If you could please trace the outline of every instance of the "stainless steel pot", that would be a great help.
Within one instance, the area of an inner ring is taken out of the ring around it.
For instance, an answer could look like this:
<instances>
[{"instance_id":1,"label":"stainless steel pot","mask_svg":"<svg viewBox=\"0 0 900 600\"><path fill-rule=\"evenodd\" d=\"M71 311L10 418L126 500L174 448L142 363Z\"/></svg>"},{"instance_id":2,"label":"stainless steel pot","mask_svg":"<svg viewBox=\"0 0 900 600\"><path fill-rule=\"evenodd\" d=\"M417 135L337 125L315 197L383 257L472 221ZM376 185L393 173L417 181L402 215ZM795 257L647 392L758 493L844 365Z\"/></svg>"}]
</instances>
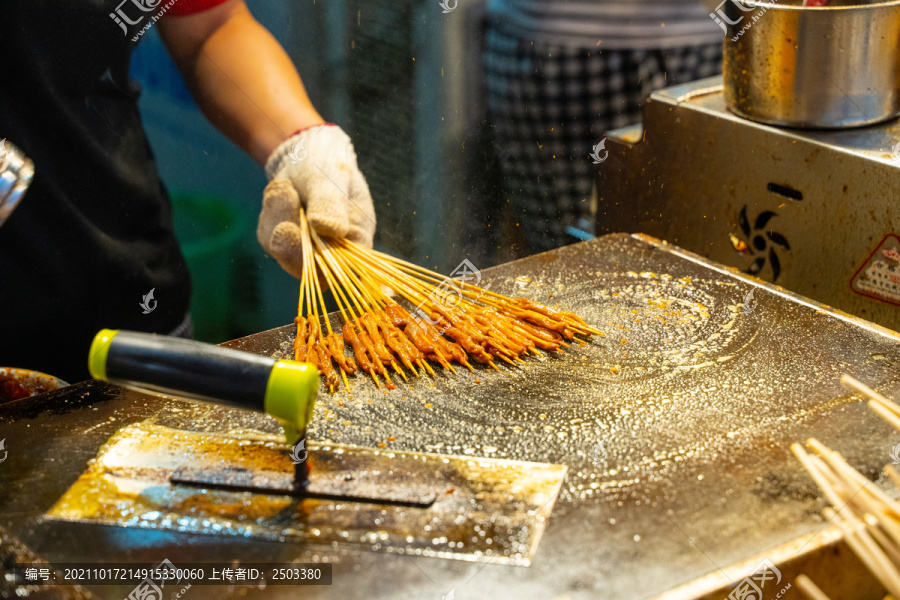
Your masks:
<instances>
[{"instance_id":1,"label":"stainless steel pot","mask_svg":"<svg viewBox=\"0 0 900 600\"><path fill-rule=\"evenodd\" d=\"M34 173L34 166L31 160L26 157L24 153L4 138L0 143L0 227L6 221L19 203L32 180Z\"/></svg>"},{"instance_id":2,"label":"stainless steel pot","mask_svg":"<svg viewBox=\"0 0 900 600\"><path fill-rule=\"evenodd\" d=\"M728 109L742 117L769 124L813 128L840 128L861 126L881 122L900 115L900 0L877 2L833 0L827 8L802 7L800 0L757 1L751 0L725 0L719 13L727 30L724 45L724 91Z\"/></svg>"}]
</instances>

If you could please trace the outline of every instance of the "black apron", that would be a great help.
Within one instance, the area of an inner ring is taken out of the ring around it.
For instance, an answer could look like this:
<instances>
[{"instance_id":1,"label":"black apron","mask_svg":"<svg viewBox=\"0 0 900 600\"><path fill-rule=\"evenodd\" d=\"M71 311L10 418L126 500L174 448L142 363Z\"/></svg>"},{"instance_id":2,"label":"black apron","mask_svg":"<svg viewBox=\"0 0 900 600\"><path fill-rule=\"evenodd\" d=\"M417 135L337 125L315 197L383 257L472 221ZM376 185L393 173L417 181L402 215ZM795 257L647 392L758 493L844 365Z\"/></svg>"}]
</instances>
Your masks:
<instances>
[{"instance_id":1,"label":"black apron","mask_svg":"<svg viewBox=\"0 0 900 600\"><path fill-rule=\"evenodd\" d=\"M35 162L35 180L7 222L0 227L0 365L44 371L72 382L87 379L86 356L93 335L103 327L165 333L174 330L187 315L190 293L189 274L173 233L170 201L161 182L137 109L139 87L128 75L134 36L151 18L135 12L132 0L128 0L75 0L1 0L0 11L0 133ZM143 21L127 27L110 16L126 10L130 21ZM143 305L156 308L149 312L140 304L152 289L154 300Z\"/></svg>"}]
</instances>

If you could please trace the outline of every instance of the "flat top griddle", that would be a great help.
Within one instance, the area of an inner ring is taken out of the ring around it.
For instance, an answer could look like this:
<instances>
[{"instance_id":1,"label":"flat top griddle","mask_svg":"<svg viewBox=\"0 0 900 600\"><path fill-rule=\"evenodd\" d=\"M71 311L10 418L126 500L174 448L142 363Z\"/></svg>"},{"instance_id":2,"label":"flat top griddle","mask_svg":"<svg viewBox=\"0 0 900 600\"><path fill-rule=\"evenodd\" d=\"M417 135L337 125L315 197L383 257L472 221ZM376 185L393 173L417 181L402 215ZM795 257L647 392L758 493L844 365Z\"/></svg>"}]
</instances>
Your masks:
<instances>
[{"instance_id":1,"label":"flat top griddle","mask_svg":"<svg viewBox=\"0 0 900 600\"><path fill-rule=\"evenodd\" d=\"M333 546L321 546L37 521L75 480L98 449L120 427L160 414L196 431L216 431L224 426L277 432L270 418L232 409L149 397L98 383L83 384L0 409L0 439L6 438L10 457L1 466L0 525L49 560L159 560L327 561L335 563L332 587L303 589L304 598L440 598L455 589L455 598L645 598L793 538L823 528L817 490L787 450L789 444L814 435L873 477L889 459L897 435L838 383L845 371L887 394L900 393L900 335L798 297L652 239L618 233L486 270L482 276L492 289L571 309L609 335L555 356L529 360L519 369L440 375L386 391L357 376L349 393L321 394L309 437L323 442L386 446L395 449L567 464L569 474L531 568L498 565L487 559L473 564ZM231 342L232 347L267 354L289 353L294 328L284 327ZM292 589L272 588L249 592L264 597L288 597ZM223 597L215 588L197 587L196 597ZM94 588L106 596L113 588Z\"/></svg>"}]
</instances>

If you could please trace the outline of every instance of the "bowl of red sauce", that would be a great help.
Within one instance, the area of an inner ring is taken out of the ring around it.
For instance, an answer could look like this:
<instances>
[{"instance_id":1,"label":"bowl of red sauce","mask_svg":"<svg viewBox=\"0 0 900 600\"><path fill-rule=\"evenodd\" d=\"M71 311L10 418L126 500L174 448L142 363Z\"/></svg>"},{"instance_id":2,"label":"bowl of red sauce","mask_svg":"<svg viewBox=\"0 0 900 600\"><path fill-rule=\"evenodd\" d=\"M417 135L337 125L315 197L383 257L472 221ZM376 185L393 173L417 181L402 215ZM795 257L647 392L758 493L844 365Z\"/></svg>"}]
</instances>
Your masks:
<instances>
[{"instance_id":1,"label":"bowl of red sauce","mask_svg":"<svg viewBox=\"0 0 900 600\"><path fill-rule=\"evenodd\" d=\"M51 375L30 370L18 368L0 367L0 404L26 398L55 390L69 385L64 381Z\"/></svg>"}]
</instances>

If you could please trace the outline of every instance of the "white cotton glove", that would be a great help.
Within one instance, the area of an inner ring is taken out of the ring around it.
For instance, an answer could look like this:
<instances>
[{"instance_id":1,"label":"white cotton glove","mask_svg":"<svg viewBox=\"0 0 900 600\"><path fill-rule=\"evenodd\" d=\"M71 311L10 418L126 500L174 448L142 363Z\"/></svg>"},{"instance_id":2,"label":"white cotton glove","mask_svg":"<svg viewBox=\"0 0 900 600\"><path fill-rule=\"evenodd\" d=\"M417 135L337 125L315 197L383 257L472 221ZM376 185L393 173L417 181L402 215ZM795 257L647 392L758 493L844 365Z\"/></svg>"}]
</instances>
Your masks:
<instances>
[{"instance_id":1,"label":"white cotton glove","mask_svg":"<svg viewBox=\"0 0 900 600\"><path fill-rule=\"evenodd\" d=\"M261 245L289 273L298 278L302 276L302 258L299 211L304 206L310 225L321 235L348 239L368 247L372 246L376 222L372 199L364 177L358 168L356 155L349 137L340 127L330 124L311 127L296 134L277 147L266 161L265 169L270 181L264 190L263 204L258 223L257 236Z\"/></svg>"}]
</instances>

